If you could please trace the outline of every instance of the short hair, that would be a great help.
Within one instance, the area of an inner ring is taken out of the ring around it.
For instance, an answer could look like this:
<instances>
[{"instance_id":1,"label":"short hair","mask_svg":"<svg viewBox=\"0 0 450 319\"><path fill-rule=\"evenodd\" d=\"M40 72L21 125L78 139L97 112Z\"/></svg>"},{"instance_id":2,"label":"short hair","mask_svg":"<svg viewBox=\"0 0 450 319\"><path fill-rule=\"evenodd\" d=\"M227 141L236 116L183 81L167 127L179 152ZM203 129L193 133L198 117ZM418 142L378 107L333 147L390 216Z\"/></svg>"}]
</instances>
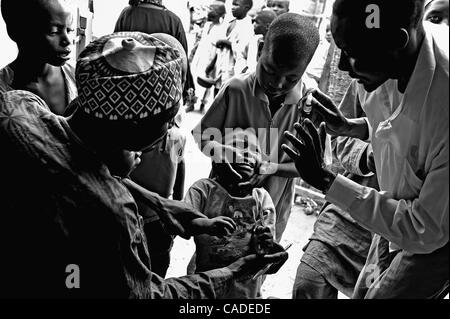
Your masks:
<instances>
[{"instance_id":1,"label":"short hair","mask_svg":"<svg viewBox=\"0 0 450 319\"><path fill-rule=\"evenodd\" d=\"M279 64L282 60L288 62L301 60L308 63L310 62L319 44L320 40L319 30L309 18L293 13L286 13L276 18L271 24L267 33L264 48L263 50L267 53L272 55L275 62Z\"/></svg>"},{"instance_id":2,"label":"short hair","mask_svg":"<svg viewBox=\"0 0 450 319\"><path fill-rule=\"evenodd\" d=\"M210 7L215 7L217 11L217 13L221 16L222 16L226 14L226 8L224 2L218 0L214 0L210 5Z\"/></svg>"},{"instance_id":3,"label":"short hair","mask_svg":"<svg viewBox=\"0 0 450 319\"><path fill-rule=\"evenodd\" d=\"M264 23L272 23L277 17L277 15L273 10L266 8L257 12L257 13L256 17L261 19Z\"/></svg>"},{"instance_id":4,"label":"short hair","mask_svg":"<svg viewBox=\"0 0 450 319\"><path fill-rule=\"evenodd\" d=\"M340 17L344 17L349 18L362 25L365 21L368 15L366 11L369 5L377 5L380 9L380 21L382 29L404 28L408 29L417 27L422 21L424 10L424 0L336 0L333 7L333 15Z\"/></svg>"},{"instance_id":5,"label":"short hair","mask_svg":"<svg viewBox=\"0 0 450 319\"><path fill-rule=\"evenodd\" d=\"M25 29L23 26L23 21L35 27L33 24L38 20L45 11L45 5L52 0L27 0L24 4L24 1L12 0L1 0L1 12L7 28L8 33L12 40L17 41L16 36L18 33Z\"/></svg>"}]
</instances>

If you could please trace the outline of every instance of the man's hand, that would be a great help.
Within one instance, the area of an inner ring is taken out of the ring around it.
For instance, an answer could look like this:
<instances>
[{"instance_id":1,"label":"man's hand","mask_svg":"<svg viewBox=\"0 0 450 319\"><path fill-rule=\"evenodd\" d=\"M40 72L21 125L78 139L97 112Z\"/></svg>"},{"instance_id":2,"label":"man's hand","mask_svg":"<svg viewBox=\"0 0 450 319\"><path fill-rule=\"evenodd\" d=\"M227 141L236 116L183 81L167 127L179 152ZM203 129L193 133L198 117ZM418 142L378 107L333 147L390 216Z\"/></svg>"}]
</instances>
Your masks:
<instances>
[{"instance_id":1,"label":"man's hand","mask_svg":"<svg viewBox=\"0 0 450 319\"><path fill-rule=\"evenodd\" d=\"M254 254L239 259L235 262L227 267L233 274L235 279L249 279L251 278L268 265L272 265L268 270L267 274L273 274L277 272L284 265L288 258L288 253L278 244L274 243L269 255L258 255Z\"/></svg>"},{"instance_id":2,"label":"man's hand","mask_svg":"<svg viewBox=\"0 0 450 319\"><path fill-rule=\"evenodd\" d=\"M259 162L259 155L252 152L246 150L242 150L232 146L220 144L216 142L214 146L213 166L214 170L225 170L223 176L228 176L228 181L235 183L237 183L242 179L242 175L232 167L231 163L246 163L246 161L252 161Z\"/></svg>"},{"instance_id":3,"label":"man's hand","mask_svg":"<svg viewBox=\"0 0 450 319\"><path fill-rule=\"evenodd\" d=\"M209 219L210 218L199 218L192 221L196 234L207 234L213 236L219 237L223 237L229 234L234 232L236 230L236 226L235 222L231 218L223 216L218 217Z\"/></svg>"},{"instance_id":4,"label":"man's hand","mask_svg":"<svg viewBox=\"0 0 450 319\"><path fill-rule=\"evenodd\" d=\"M323 93L317 89L311 91L313 97L311 102L312 106L312 119L313 123L317 123L326 122L326 129L327 133L333 136L348 136L350 129L350 125L349 121L342 113L330 98Z\"/></svg>"},{"instance_id":5,"label":"man's hand","mask_svg":"<svg viewBox=\"0 0 450 319\"><path fill-rule=\"evenodd\" d=\"M255 188L258 188L262 186L264 182L270 175L260 175L259 173L255 173L250 179L249 181L243 183L239 183L238 186L243 190L251 190Z\"/></svg>"},{"instance_id":6,"label":"man's hand","mask_svg":"<svg viewBox=\"0 0 450 319\"><path fill-rule=\"evenodd\" d=\"M212 158L213 160L213 170L220 170L224 171L224 176L228 176L230 181L236 182L242 180L242 176L231 166L231 163L238 161L243 161L244 158L242 152L236 148L226 145L221 144L214 141L214 154Z\"/></svg>"},{"instance_id":7,"label":"man's hand","mask_svg":"<svg viewBox=\"0 0 450 319\"><path fill-rule=\"evenodd\" d=\"M301 178L306 182L317 189L321 190L325 193L329 188L334 180L336 175L325 168L323 157L326 138L326 132L324 122L320 126L318 131L309 119L306 119L301 126L299 123L295 124L295 128L299 135L300 139L297 138L289 132L285 132L285 137L291 142L295 149L294 150L284 144L282 148L294 161Z\"/></svg>"}]
</instances>

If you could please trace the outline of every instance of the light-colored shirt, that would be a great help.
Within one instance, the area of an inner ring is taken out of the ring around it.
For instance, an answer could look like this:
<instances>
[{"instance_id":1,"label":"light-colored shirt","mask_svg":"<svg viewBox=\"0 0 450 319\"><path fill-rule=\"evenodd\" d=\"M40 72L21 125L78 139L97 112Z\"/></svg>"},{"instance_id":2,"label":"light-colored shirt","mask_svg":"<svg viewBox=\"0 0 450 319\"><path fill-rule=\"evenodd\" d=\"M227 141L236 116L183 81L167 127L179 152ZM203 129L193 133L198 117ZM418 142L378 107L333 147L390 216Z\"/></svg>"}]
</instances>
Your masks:
<instances>
[{"instance_id":1,"label":"light-colored shirt","mask_svg":"<svg viewBox=\"0 0 450 319\"><path fill-rule=\"evenodd\" d=\"M389 80L374 92L368 93L360 85L358 94L371 127L371 140L381 192L358 185L341 176L337 177L326 196L327 200L350 212L354 219L368 229L383 236L391 242L391 249L395 250L402 249L412 253L424 254L432 252L446 245L449 239L449 71L448 48L435 38L434 32L426 25L426 36L420 50L415 69L403 97L397 93L397 81Z\"/></svg>"},{"instance_id":2,"label":"light-colored shirt","mask_svg":"<svg viewBox=\"0 0 450 319\"><path fill-rule=\"evenodd\" d=\"M230 49L226 48L216 51L218 55L216 65L217 65L218 73L221 77L220 85L222 85L235 75L240 75L246 69L247 53L246 51L250 42L254 35L254 29L252 23L251 18L248 16L243 19L238 20L236 19L231 20L227 26L228 28L230 24L235 23L235 25L231 32L225 38L230 41L232 45L231 51ZM243 58L238 58L239 57L245 57Z\"/></svg>"},{"instance_id":3,"label":"light-colored shirt","mask_svg":"<svg viewBox=\"0 0 450 319\"><path fill-rule=\"evenodd\" d=\"M224 23L214 24L209 22L204 25L202 35L198 47L191 64L191 67L196 76L201 76L205 75L206 68L211 62L214 58L216 54L216 43L217 41L226 37L226 29Z\"/></svg>"},{"instance_id":4,"label":"light-colored shirt","mask_svg":"<svg viewBox=\"0 0 450 319\"><path fill-rule=\"evenodd\" d=\"M257 67L258 57L259 59L260 50L264 42L264 39L262 35L255 35L250 42L246 50L241 50L237 58L238 63L243 64L241 65L246 65L246 73L255 72ZM240 61L244 59L246 61Z\"/></svg>"},{"instance_id":5,"label":"light-colored shirt","mask_svg":"<svg viewBox=\"0 0 450 319\"><path fill-rule=\"evenodd\" d=\"M297 104L306 92L307 88L301 80L286 97L283 106L272 116L269 106L269 100L257 81L255 72L235 77L227 83L219 93L212 105L201 121L193 131L196 142L200 145L206 145L210 140L210 128L215 129L221 133L219 143L226 144L225 136L228 130L238 129L249 130L258 137L259 149L268 157L271 162L279 164L292 163L292 161L281 148L282 144L290 143L284 136L284 131L289 131L296 135L293 125L300 119L300 111ZM280 240L289 218L294 196L295 179L276 176L269 176L262 186L269 192L275 205L277 214L276 239Z\"/></svg>"},{"instance_id":6,"label":"light-colored shirt","mask_svg":"<svg viewBox=\"0 0 450 319\"><path fill-rule=\"evenodd\" d=\"M256 226L269 227L274 235L275 231L275 208L269 194L262 188L253 189L252 194L243 198L232 197L217 181L210 179L202 179L194 184L186 194L185 202L210 218L224 216L232 218L237 225L236 232L221 238L204 234L195 236L196 250L196 268L197 272L220 268L230 264L243 257L256 252L252 238L253 231ZM258 297L262 282L262 277L237 282L224 299L253 299Z\"/></svg>"}]
</instances>

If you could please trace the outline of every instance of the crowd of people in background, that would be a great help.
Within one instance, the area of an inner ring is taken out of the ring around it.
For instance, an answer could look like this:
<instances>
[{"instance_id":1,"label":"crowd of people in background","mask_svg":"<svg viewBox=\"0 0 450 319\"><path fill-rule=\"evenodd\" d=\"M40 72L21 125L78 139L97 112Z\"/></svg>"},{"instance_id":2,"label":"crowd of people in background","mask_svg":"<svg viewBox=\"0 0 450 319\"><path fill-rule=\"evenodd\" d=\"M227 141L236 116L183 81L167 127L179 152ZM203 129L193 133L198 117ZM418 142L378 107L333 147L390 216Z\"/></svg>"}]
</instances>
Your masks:
<instances>
[{"instance_id":1,"label":"crowd of people in background","mask_svg":"<svg viewBox=\"0 0 450 319\"><path fill-rule=\"evenodd\" d=\"M5 188L3 192L4 219L0 227L0 245L4 258L0 266L0 297L114 298L259 299L265 275L277 273L289 256L280 243L294 204L295 184L299 178L324 194L327 202L322 208L298 266L293 290L293 299L336 299L339 292L353 298L441 298L448 294L449 167L448 112L448 0L335 0L331 17L319 21L310 16L290 12L290 0L268 0L255 11L253 0L211 1L202 7L188 6L192 25L186 31L179 17L164 6L163 0L130 0L118 18L113 33L93 40L78 57L75 69L67 64L72 49L73 19L66 0L30 0L26 9L17 0L1 0L1 10L10 38L18 45L18 57L0 71L0 144L5 149L0 161ZM198 104L203 117L191 133L201 152L212 160L211 174L185 188L185 171L189 168L184 159L187 138L181 129L183 112L194 112ZM354 78L339 107L319 88L331 43L341 50L339 68ZM183 278L166 278L174 237L193 238L197 249ZM331 137L334 156L346 173L335 172L324 162L325 143ZM380 7L380 29L366 28L367 6L374 3ZM75 265L81 273L81 283L66 273L69 265ZM33 269L39 276L25 276L32 260ZM192 46L188 46L187 33L195 34ZM26 21L34 28L24 28L21 21Z\"/></svg>"}]
</instances>

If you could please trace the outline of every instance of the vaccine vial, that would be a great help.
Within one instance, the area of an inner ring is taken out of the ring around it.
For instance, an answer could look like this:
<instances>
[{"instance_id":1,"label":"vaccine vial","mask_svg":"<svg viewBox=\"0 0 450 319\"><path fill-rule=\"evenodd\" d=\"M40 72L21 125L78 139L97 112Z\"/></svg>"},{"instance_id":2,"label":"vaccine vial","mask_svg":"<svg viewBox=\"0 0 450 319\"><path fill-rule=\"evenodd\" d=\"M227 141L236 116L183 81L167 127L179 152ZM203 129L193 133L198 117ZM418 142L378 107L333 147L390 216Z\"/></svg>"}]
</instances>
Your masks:
<instances>
[{"instance_id":1,"label":"vaccine vial","mask_svg":"<svg viewBox=\"0 0 450 319\"><path fill-rule=\"evenodd\" d=\"M303 111L306 113L304 114L310 115L312 111L312 98L313 100L312 92L308 93L308 94L303 106Z\"/></svg>"}]
</instances>

